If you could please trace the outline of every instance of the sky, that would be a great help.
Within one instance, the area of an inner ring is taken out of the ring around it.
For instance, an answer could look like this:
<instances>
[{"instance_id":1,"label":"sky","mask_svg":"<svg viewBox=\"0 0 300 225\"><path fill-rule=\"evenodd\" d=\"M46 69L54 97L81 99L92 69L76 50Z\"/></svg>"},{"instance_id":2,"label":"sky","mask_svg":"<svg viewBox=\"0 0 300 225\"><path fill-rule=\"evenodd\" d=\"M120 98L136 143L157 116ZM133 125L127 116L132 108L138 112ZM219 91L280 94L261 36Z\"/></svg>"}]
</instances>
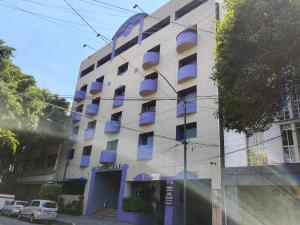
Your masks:
<instances>
[{"instance_id":1,"label":"sky","mask_svg":"<svg viewBox=\"0 0 300 225\"><path fill-rule=\"evenodd\" d=\"M0 0L0 39L4 40L6 44L16 49L14 55L13 62L22 69L22 71L35 77L37 81L38 86L49 90L62 96L73 96L75 89L80 62L95 51L88 48L82 48L83 44L87 44L96 49L102 48L105 44L72 10L63 0ZM135 14L99 3L103 2L139 12L139 9L133 9L134 4L138 4L141 9L150 14L168 1L166 0L93 0L67 0L92 26L95 30L110 39L125 20Z\"/></svg>"}]
</instances>

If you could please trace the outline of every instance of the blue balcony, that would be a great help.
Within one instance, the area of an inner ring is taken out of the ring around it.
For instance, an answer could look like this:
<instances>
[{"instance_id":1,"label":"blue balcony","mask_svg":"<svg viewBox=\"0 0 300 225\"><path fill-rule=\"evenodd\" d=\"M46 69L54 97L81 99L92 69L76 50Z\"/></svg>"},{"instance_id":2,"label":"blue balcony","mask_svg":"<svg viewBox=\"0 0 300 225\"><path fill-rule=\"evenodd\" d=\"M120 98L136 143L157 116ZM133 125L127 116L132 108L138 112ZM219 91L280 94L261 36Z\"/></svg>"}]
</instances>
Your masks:
<instances>
[{"instance_id":1,"label":"blue balcony","mask_svg":"<svg viewBox=\"0 0 300 225\"><path fill-rule=\"evenodd\" d=\"M124 95L118 95L120 96L115 96L113 100L113 107L118 107L123 105L124 99Z\"/></svg>"},{"instance_id":2,"label":"blue balcony","mask_svg":"<svg viewBox=\"0 0 300 225\"><path fill-rule=\"evenodd\" d=\"M79 122L81 118L81 115L77 113L73 113L72 116L72 122L75 122L73 123L78 122Z\"/></svg>"},{"instance_id":3,"label":"blue balcony","mask_svg":"<svg viewBox=\"0 0 300 225\"><path fill-rule=\"evenodd\" d=\"M196 31L194 31L190 29L182 32L178 35L176 39L177 45L177 52L180 53L193 47L197 45L197 35Z\"/></svg>"},{"instance_id":4,"label":"blue balcony","mask_svg":"<svg viewBox=\"0 0 300 225\"><path fill-rule=\"evenodd\" d=\"M80 166L81 167L88 167L90 162L90 156L85 156L83 155L81 159Z\"/></svg>"},{"instance_id":5,"label":"blue balcony","mask_svg":"<svg viewBox=\"0 0 300 225\"><path fill-rule=\"evenodd\" d=\"M143 61L143 65L142 65L144 69L148 69L158 64L159 64L160 56L160 54L156 52L147 52L144 54Z\"/></svg>"},{"instance_id":6,"label":"blue balcony","mask_svg":"<svg viewBox=\"0 0 300 225\"><path fill-rule=\"evenodd\" d=\"M84 99L86 95L85 91L79 90L75 92L74 100L77 102L79 102L83 100L84 100Z\"/></svg>"},{"instance_id":7,"label":"blue balcony","mask_svg":"<svg viewBox=\"0 0 300 225\"><path fill-rule=\"evenodd\" d=\"M119 121L115 121L111 120L112 121L107 121L105 125L105 130L103 131L107 134L110 134L119 133L120 129L120 123Z\"/></svg>"},{"instance_id":8,"label":"blue balcony","mask_svg":"<svg viewBox=\"0 0 300 225\"><path fill-rule=\"evenodd\" d=\"M153 124L155 121L155 112L144 112L140 114L139 123L139 125L144 125Z\"/></svg>"},{"instance_id":9,"label":"blue balcony","mask_svg":"<svg viewBox=\"0 0 300 225\"><path fill-rule=\"evenodd\" d=\"M101 82L93 82L92 84L91 82L90 93L92 94L96 94L102 91L102 89L103 83Z\"/></svg>"},{"instance_id":10,"label":"blue balcony","mask_svg":"<svg viewBox=\"0 0 300 225\"><path fill-rule=\"evenodd\" d=\"M137 156L137 160L151 160L152 158L153 149L153 145L140 145L139 147L138 145Z\"/></svg>"},{"instance_id":11,"label":"blue balcony","mask_svg":"<svg viewBox=\"0 0 300 225\"><path fill-rule=\"evenodd\" d=\"M178 83L191 79L197 77L197 64L195 63L190 64L185 66L181 66L183 67L179 68L178 75Z\"/></svg>"},{"instance_id":12,"label":"blue balcony","mask_svg":"<svg viewBox=\"0 0 300 225\"><path fill-rule=\"evenodd\" d=\"M111 163L109 164L114 164L116 161L116 151L109 150L105 150L101 152L100 159L100 163L106 164Z\"/></svg>"},{"instance_id":13,"label":"blue balcony","mask_svg":"<svg viewBox=\"0 0 300 225\"><path fill-rule=\"evenodd\" d=\"M140 87L140 95L143 96L157 92L157 79L153 80L151 79L147 79L142 81L141 80Z\"/></svg>"},{"instance_id":14,"label":"blue balcony","mask_svg":"<svg viewBox=\"0 0 300 225\"><path fill-rule=\"evenodd\" d=\"M190 114L198 112L197 111L197 101L194 99L191 100L187 99L186 106L186 114ZM180 101L177 105L177 117L183 116L184 114L184 105L183 101Z\"/></svg>"},{"instance_id":15,"label":"blue balcony","mask_svg":"<svg viewBox=\"0 0 300 225\"><path fill-rule=\"evenodd\" d=\"M85 141L92 140L94 138L95 130L96 129L85 129L84 134L84 139Z\"/></svg>"},{"instance_id":16,"label":"blue balcony","mask_svg":"<svg viewBox=\"0 0 300 225\"><path fill-rule=\"evenodd\" d=\"M71 144L75 144L77 142L78 134L71 134L70 140Z\"/></svg>"},{"instance_id":17,"label":"blue balcony","mask_svg":"<svg viewBox=\"0 0 300 225\"><path fill-rule=\"evenodd\" d=\"M94 116L98 114L99 106L96 104L90 104L86 106L86 110L85 114L90 116Z\"/></svg>"}]
</instances>

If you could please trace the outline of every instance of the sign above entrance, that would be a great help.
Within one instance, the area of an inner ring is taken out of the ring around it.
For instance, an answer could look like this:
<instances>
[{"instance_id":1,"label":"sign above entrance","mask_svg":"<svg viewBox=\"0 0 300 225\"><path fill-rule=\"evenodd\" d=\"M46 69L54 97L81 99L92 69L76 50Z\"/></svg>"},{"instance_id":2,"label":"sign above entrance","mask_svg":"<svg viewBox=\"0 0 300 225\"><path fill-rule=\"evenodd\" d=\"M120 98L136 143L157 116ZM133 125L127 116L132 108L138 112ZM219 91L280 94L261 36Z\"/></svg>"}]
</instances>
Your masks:
<instances>
[{"instance_id":1,"label":"sign above entrance","mask_svg":"<svg viewBox=\"0 0 300 225\"><path fill-rule=\"evenodd\" d=\"M173 204L174 192L174 182L172 181L167 181L166 184L166 192L165 201L165 205L170 206L174 205Z\"/></svg>"},{"instance_id":2,"label":"sign above entrance","mask_svg":"<svg viewBox=\"0 0 300 225\"><path fill-rule=\"evenodd\" d=\"M113 165L104 165L96 167L96 172L100 172L101 173L106 172L110 172L121 171L122 169L122 164L115 164Z\"/></svg>"}]
</instances>

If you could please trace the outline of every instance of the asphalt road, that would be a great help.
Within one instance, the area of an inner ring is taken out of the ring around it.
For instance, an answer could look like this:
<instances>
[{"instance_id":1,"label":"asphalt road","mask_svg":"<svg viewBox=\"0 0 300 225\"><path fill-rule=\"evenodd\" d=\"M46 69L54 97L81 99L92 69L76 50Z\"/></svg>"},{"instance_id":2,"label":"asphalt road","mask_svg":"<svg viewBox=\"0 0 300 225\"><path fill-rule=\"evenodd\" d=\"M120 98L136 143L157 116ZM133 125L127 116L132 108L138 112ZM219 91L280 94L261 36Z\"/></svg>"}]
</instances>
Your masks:
<instances>
[{"instance_id":1,"label":"asphalt road","mask_svg":"<svg viewBox=\"0 0 300 225\"><path fill-rule=\"evenodd\" d=\"M31 223L27 221L21 221L16 218L9 218L4 216L0 216L0 225L31 225ZM43 224L47 224L45 223L40 223ZM54 225L56 224L51 224Z\"/></svg>"}]
</instances>

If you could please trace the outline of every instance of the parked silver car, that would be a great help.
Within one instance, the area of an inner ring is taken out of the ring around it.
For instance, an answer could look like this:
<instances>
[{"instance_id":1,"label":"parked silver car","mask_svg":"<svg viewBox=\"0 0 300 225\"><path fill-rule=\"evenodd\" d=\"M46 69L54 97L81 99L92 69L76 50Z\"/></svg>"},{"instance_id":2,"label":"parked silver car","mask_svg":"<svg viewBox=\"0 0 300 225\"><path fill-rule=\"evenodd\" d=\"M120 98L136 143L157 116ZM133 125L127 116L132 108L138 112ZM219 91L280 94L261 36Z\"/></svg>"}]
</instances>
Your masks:
<instances>
[{"instance_id":1,"label":"parked silver car","mask_svg":"<svg viewBox=\"0 0 300 225\"><path fill-rule=\"evenodd\" d=\"M49 221L51 220L55 220L57 216L58 208L57 203L53 201L45 200L32 200L20 211L18 215L18 219L28 218L31 223L33 223L39 220L45 220Z\"/></svg>"},{"instance_id":2,"label":"parked silver car","mask_svg":"<svg viewBox=\"0 0 300 225\"><path fill-rule=\"evenodd\" d=\"M6 216L11 217L13 215L18 215L19 213L23 208L26 203L25 201L21 201L16 200L12 201L6 201L3 207L1 212L3 216L4 215L8 215Z\"/></svg>"}]
</instances>

